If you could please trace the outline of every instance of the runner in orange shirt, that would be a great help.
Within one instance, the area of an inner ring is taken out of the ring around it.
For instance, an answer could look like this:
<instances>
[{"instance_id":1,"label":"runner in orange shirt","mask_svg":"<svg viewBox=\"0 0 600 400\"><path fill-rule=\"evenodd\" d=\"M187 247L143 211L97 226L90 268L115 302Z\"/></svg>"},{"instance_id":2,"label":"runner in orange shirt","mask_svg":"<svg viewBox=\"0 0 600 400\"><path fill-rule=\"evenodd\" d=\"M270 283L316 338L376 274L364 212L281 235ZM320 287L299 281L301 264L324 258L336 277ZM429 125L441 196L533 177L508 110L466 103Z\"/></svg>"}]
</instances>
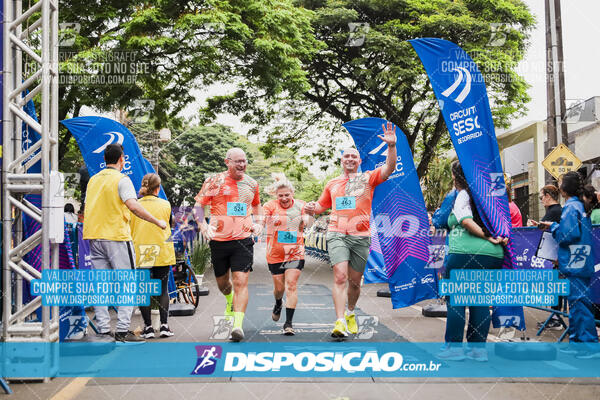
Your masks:
<instances>
[{"instance_id":1,"label":"runner in orange shirt","mask_svg":"<svg viewBox=\"0 0 600 400\"><path fill-rule=\"evenodd\" d=\"M319 214L332 207L327 236L327 244L330 260L334 273L334 285L332 293L337 320L332 333L333 337L341 338L358 332L354 309L360 294L360 285L369 253L371 204L375 187L389 178L396 167L397 160L395 127L388 121L387 126L383 125L383 135L378 136L387 146L386 164L374 170L358 173L358 168L361 163L359 152L353 148L344 150L341 160L343 175L333 179L327 183L318 202L307 203L306 212ZM347 297L348 307L344 313Z\"/></svg>"},{"instance_id":2,"label":"runner in orange shirt","mask_svg":"<svg viewBox=\"0 0 600 400\"><path fill-rule=\"evenodd\" d=\"M290 336L295 334L292 325L292 321L297 303L297 282L305 262L304 258L305 254L303 232L313 219L304 211L305 203L300 200L294 199L294 189L292 184L283 173L273 174L274 183L267 188L267 193L276 197L263 205L267 230L267 251L266 255L269 269L273 279L275 303L272 314L272 320L279 321L283 305L282 298L286 292L286 320L283 327L284 334Z\"/></svg>"},{"instance_id":3,"label":"runner in orange shirt","mask_svg":"<svg viewBox=\"0 0 600 400\"><path fill-rule=\"evenodd\" d=\"M196 198L195 214L199 207L210 207L210 224L207 224L202 215L195 215L201 233L209 242L211 250L211 258L218 287L225 296L227 304L225 314L234 318L231 340L240 341L245 337L242 327L248 300L248 279L253 263L253 235L259 236L262 231L262 208L260 204L258 183L246 174L247 160L245 152L237 147L227 151L225 162L228 170L206 179ZM230 280L230 269L234 285Z\"/></svg>"}]
</instances>

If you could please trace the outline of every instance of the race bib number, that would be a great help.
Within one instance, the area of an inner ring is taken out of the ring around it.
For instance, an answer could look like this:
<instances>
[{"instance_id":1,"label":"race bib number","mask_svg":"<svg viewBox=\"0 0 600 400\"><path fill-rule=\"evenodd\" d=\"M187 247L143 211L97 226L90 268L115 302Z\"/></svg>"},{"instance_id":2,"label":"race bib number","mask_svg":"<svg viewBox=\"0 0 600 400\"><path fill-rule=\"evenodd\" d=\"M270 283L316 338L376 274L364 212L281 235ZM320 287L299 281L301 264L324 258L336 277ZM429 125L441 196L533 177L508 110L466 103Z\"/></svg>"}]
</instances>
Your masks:
<instances>
[{"instance_id":1,"label":"race bib number","mask_svg":"<svg viewBox=\"0 0 600 400\"><path fill-rule=\"evenodd\" d=\"M352 196L346 196L342 197L337 197L336 200L336 210L354 210L356 207L356 197Z\"/></svg>"},{"instance_id":2,"label":"race bib number","mask_svg":"<svg viewBox=\"0 0 600 400\"><path fill-rule=\"evenodd\" d=\"M278 231L277 234L277 241L280 243L289 244L296 243L297 241L297 232L295 231Z\"/></svg>"},{"instance_id":3,"label":"race bib number","mask_svg":"<svg viewBox=\"0 0 600 400\"><path fill-rule=\"evenodd\" d=\"M227 215L230 216L246 216L247 214L247 205L246 203L238 202L228 202L227 205Z\"/></svg>"}]
</instances>

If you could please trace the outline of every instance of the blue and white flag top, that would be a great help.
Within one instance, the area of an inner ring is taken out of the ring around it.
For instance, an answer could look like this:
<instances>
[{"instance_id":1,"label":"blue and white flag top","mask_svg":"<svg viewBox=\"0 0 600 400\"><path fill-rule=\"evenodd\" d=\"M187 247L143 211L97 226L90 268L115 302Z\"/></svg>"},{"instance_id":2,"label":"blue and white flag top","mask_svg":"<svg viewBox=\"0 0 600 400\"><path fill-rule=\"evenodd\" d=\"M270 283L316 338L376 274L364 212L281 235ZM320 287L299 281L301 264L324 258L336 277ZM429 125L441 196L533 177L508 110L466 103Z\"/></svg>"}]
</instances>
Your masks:
<instances>
[{"instance_id":1,"label":"blue and white flag top","mask_svg":"<svg viewBox=\"0 0 600 400\"><path fill-rule=\"evenodd\" d=\"M105 168L104 151L109 144L117 143L123 145L125 156L125 164L121 172L130 177L136 190L139 191L144 174L155 172L154 168L143 157L137 142L135 138L127 128L118 122L104 117L88 116L86 117L79 117L61 121L64 126L71 132L76 140L91 177L101 170ZM158 196L166 200L166 196L162 187Z\"/></svg>"},{"instance_id":2,"label":"blue and white flag top","mask_svg":"<svg viewBox=\"0 0 600 400\"><path fill-rule=\"evenodd\" d=\"M487 229L495 236L510 237L511 231L510 215L499 150L496 135L484 79L476 64L464 50L452 42L435 38L422 38L409 41L419 56L430 79L431 85L439 104L453 144L478 211ZM515 264L510 240L505 252L504 266L510 268ZM524 318L519 318L523 322L519 328L524 329ZM519 316L523 316L521 308Z\"/></svg>"}]
</instances>

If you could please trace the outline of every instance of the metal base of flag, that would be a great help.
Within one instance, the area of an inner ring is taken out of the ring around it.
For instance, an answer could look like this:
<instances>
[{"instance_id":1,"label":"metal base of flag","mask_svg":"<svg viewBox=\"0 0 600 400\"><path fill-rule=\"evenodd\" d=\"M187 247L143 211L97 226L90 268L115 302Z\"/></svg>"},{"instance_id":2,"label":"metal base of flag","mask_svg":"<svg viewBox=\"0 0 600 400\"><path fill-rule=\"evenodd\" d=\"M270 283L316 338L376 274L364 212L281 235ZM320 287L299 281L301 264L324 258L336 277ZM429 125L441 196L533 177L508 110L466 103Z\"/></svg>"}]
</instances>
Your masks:
<instances>
[{"instance_id":1,"label":"metal base of flag","mask_svg":"<svg viewBox=\"0 0 600 400\"><path fill-rule=\"evenodd\" d=\"M389 289L381 289L377 291L377 297L382 297L391 298L391 293Z\"/></svg>"},{"instance_id":2,"label":"metal base of flag","mask_svg":"<svg viewBox=\"0 0 600 400\"><path fill-rule=\"evenodd\" d=\"M169 304L169 316L189 316L194 315L196 309L192 304L180 303Z\"/></svg>"},{"instance_id":3,"label":"metal base of flag","mask_svg":"<svg viewBox=\"0 0 600 400\"><path fill-rule=\"evenodd\" d=\"M430 317L445 318L447 315L447 308L445 304L439 304L435 303L437 304L431 304L427 305L422 308L422 315L426 317Z\"/></svg>"},{"instance_id":4,"label":"metal base of flag","mask_svg":"<svg viewBox=\"0 0 600 400\"><path fill-rule=\"evenodd\" d=\"M197 288L197 295L200 296L208 296L210 292L209 289L203 286L201 286Z\"/></svg>"}]
</instances>

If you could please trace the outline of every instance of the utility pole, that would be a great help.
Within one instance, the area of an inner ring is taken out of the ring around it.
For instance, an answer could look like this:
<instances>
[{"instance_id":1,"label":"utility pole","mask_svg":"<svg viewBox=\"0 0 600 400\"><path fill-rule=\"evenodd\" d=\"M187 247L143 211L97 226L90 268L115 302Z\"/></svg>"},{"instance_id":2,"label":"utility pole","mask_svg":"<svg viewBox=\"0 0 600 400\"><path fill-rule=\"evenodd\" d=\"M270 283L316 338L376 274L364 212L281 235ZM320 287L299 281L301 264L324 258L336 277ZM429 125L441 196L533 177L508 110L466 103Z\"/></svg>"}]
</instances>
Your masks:
<instances>
[{"instance_id":1,"label":"utility pole","mask_svg":"<svg viewBox=\"0 0 600 400\"><path fill-rule=\"evenodd\" d=\"M155 133L155 139L153 142L153 152L152 163L157 175L159 172L159 155L162 149L160 148L159 144L171 141L171 130L167 128L163 128L156 132Z\"/></svg>"},{"instance_id":2,"label":"utility pole","mask_svg":"<svg viewBox=\"0 0 600 400\"><path fill-rule=\"evenodd\" d=\"M160 148L159 150L160 135L158 131L155 131L155 136L152 147L153 147L153 152L152 163L155 170L155 173L158 174L159 162L159 156Z\"/></svg>"},{"instance_id":3,"label":"utility pole","mask_svg":"<svg viewBox=\"0 0 600 400\"><path fill-rule=\"evenodd\" d=\"M547 103L547 123L548 143L546 151L546 155L555 147L559 144L563 143L568 146L568 135L566 122L564 118L566 114L565 99L564 68L564 63L562 41L562 30L560 0L545 0L546 41Z\"/></svg>"}]
</instances>

